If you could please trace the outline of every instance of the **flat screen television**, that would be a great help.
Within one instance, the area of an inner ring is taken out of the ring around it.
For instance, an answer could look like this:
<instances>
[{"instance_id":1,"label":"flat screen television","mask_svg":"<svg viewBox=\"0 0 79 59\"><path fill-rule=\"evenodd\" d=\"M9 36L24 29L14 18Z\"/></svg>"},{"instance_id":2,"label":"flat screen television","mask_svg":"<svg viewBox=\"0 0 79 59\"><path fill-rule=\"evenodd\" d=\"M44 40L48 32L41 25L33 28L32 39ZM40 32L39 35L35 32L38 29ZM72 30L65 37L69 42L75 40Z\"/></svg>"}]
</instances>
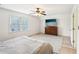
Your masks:
<instances>
[{"instance_id":1,"label":"flat screen television","mask_svg":"<svg viewBox=\"0 0 79 59\"><path fill-rule=\"evenodd\" d=\"M46 27L49 26L57 26L57 20L55 19L46 19L45 24L46 22Z\"/></svg>"}]
</instances>

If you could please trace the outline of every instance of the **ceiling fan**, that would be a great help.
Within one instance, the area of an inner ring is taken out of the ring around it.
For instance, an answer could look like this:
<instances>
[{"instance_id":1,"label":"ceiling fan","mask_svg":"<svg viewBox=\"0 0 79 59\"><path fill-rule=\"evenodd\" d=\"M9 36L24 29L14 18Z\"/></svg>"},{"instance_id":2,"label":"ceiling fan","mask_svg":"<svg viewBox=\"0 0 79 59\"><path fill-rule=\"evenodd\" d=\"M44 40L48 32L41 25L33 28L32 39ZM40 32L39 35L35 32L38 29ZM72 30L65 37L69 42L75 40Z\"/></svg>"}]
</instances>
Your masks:
<instances>
[{"instance_id":1,"label":"ceiling fan","mask_svg":"<svg viewBox=\"0 0 79 59\"><path fill-rule=\"evenodd\" d=\"M43 9L42 11L41 8L36 8L36 10L32 12L35 12L32 14L36 14L37 16L44 15L45 17L46 13Z\"/></svg>"}]
</instances>

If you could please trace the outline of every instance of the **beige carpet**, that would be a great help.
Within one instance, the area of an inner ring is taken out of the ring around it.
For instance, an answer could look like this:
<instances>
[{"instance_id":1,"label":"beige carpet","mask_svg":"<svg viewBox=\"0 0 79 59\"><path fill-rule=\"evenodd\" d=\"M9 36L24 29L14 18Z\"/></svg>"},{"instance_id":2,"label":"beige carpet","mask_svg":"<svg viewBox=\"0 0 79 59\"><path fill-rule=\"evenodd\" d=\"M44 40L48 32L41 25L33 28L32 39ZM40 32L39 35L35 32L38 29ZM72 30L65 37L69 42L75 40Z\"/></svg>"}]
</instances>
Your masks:
<instances>
[{"instance_id":1,"label":"beige carpet","mask_svg":"<svg viewBox=\"0 0 79 59\"><path fill-rule=\"evenodd\" d=\"M62 46L60 50L60 54L76 54L76 49L74 48L73 47L71 44L70 38L66 37L64 37Z\"/></svg>"}]
</instances>

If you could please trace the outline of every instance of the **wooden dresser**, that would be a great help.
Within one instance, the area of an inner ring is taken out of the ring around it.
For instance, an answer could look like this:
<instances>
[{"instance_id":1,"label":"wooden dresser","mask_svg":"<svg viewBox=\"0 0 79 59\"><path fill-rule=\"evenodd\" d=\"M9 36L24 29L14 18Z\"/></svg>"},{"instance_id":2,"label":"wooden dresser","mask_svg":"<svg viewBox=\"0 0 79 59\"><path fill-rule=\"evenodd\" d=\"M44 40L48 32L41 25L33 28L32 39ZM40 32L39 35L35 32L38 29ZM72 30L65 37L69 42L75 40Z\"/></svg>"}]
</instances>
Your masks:
<instances>
[{"instance_id":1,"label":"wooden dresser","mask_svg":"<svg viewBox=\"0 0 79 59\"><path fill-rule=\"evenodd\" d=\"M58 31L57 26L47 26L45 29L45 34L56 35L58 35Z\"/></svg>"}]
</instances>

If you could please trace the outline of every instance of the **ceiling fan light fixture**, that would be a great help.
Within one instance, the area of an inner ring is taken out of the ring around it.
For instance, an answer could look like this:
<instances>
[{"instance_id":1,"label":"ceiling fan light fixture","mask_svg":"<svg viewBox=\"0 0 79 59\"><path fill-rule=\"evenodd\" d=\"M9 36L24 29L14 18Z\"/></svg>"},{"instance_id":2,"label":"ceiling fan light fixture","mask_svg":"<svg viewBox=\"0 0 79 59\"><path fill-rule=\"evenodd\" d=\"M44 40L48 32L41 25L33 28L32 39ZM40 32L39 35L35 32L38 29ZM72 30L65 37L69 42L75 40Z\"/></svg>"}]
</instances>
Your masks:
<instances>
[{"instance_id":1,"label":"ceiling fan light fixture","mask_svg":"<svg viewBox=\"0 0 79 59\"><path fill-rule=\"evenodd\" d=\"M40 13L40 11L35 11L38 13Z\"/></svg>"},{"instance_id":2,"label":"ceiling fan light fixture","mask_svg":"<svg viewBox=\"0 0 79 59\"><path fill-rule=\"evenodd\" d=\"M36 16L43 16L39 13L37 13Z\"/></svg>"},{"instance_id":3,"label":"ceiling fan light fixture","mask_svg":"<svg viewBox=\"0 0 79 59\"><path fill-rule=\"evenodd\" d=\"M36 16L45 16L46 14L46 12L42 9L40 8L36 8L35 13Z\"/></svg>"}]
</instances>

